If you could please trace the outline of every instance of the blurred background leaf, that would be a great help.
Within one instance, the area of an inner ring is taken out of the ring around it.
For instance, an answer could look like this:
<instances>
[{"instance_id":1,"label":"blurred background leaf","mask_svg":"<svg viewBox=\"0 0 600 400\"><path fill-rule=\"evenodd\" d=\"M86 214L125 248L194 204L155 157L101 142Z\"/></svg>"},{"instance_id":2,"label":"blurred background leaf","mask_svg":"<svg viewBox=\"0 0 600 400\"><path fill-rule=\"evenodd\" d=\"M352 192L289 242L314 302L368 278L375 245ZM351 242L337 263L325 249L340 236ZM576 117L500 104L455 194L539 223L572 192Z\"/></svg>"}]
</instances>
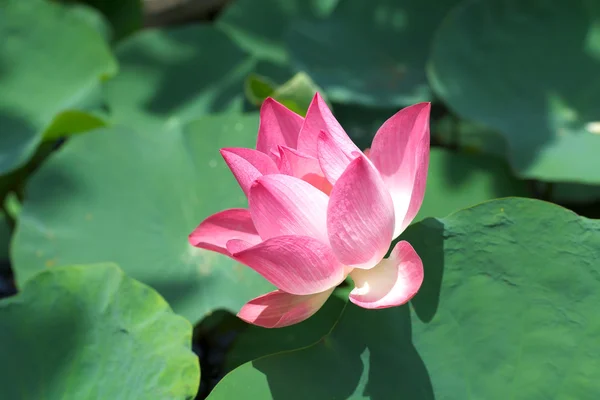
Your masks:
<instances>
[{"instance_id":1,"label":"blurred background leaf","mask_svg":"<svg viewBox=\"0 0 600 400\"><path fill-rule=\"evenodd\" d=\"M66 3L82 3L101 11L104 16L110 23L114 32L114 38L118 40L134 32L142 27L142 4L143 0L60 0Z\"/></svg>"},{"instance_id":2,"label":"blurred background leaf","mask_svg":"<svg viewBox=\"0 0 600 400\"><path fill-rule=\"evenodd\" d=\"M210 113L228 111L237 111L241 112L244 100L243 81L254 66L254 61L225 35L211 26L202 24L165 29L150 29L134 35L123 41L115 48L120 65L120 73L116 77L105 84L105 92L114 122L126 124L140 131L152 130L165 123L186 122Z\"/></svg>"},{"instance_id":3,"label":"blurred background leaf","mask_svg":"<svg viewBox=\"0 0 600 400\"><path fill-rule=\"evenodd\" d=\"M0 301L0 392L5 399L76 399L108 398L129 399L152 398L189 399L196 394L200 373L196 357L190 349L192 329L185 319L173 314L167 303L154 290L127 277L114 265L60 267L41 272L29 281L17 296Z\"/></svg>"},{"instance_id":4,"label":"blurred background leaf","mask_svg":"<svg viewBox=\"0 0 600 400\"><path fill-rule=\"evenodd\" d=\"M505 136L508 142L508 159L519 176L547 181L600 184L600 136L590 128L590 124L600 120L600 80L597 72L600 67L600 35L596 34L599 18L599 3L580 0L569 2L548 2L536 0L492 0L465 2L445 19L437 32L429 67L429 77L434 88L451 109L461 116L487 125Z\"/></svg>"},{"instance_id":5,"label":"blurred background leaf","mask_svg":"<svg viewBox=\"0 0 600 400\"><path fill-rule=\"evenodd\" d=\"M400 2L393 0L377 0L368 2L354 1L342 1L328 20L299 21L291 27L286 39L292 56L292 65L299 70L306 71L334 102L350 103L374 106L403 106L431 99L424 68L435 29L447 12L459 0L407 0Z\"/></svg>"},{"instance_id":6,"label":"blurred background leaf","mask_svg":"<svg viewBox=\"0 0 600 400\"><path fill-rule=\"evenodd\" d=\"M69 0L50 0L53 1L62 3L66 5L64 8L68 10L69 14L75 18L79 18L82 22L96 30L105 41L106 43L110 43L114 38L113 28L108 20L96 9L85 4L85 1ZM28 0L31 1L43 2L48 0ZM50 36L53 33L48 32Z\"/></svg>"},{"instance_id":7,"label":"blurred background leaf","mask_svg":"<svg viewBox=\"0 0 600 400\"><path fill-rule=\"evenodd\" d=\"M276 0L235 0L227 7L217 21L217 26L224 31L246 50L260 58L278 63L285 63L288 59L287 51L283 38L285 32L293 21L299 18L314 17L325 17L330 14L340 0L288 0L284 1Z\"/></svg>"},{"instance_id":8,"label":"blurred background leaf","mask_svg":"<svg viewBox=\"0 0 600 400\"><path fill-rule=\"evenodd\" d=\"M43 137L43 140L48 141L53 141L69 135L90 131L102 127L108 126L108 122L105 115L97 112L84 112L76 110L69 110L56 115L50 126L46 130Z\"/></svg>"},{"instance_id":9,"label":"blurred background leaf","mask_svg":"<svg viewBox=\"0 0 600 400\"><path fill-rule=\"evenodd\" d=\"M39 0L24 1L14 0L4 0L0 5L0 61L0 167L0 175L8 173L25 164L35 151L46 131L52 124L57 114L78 109L80 114L95 106L90 100L99 83L116 72L116 64L104 40L94 28L88 25L68 7ZM82 127L76 123L72 124L68 114L63 114L60 124L62 134L68 134Z\"/></svg>"},{"instance_id":10,"label":"blurred background leaf","mask_svg":"<svg viewBox=\"0 0 600 400\"><path fill-rule=\"evenodd\" d=\"M499 158L476 155L455 153L441 149L432 149L430 156L430 162L425 196L415 222L428 217L443 217L455 211L475 205L482 202L496 198L512 196L522 196L527 194L527 189L524 183L514 178L505 162Z\"/></svg>"}]
</instances>

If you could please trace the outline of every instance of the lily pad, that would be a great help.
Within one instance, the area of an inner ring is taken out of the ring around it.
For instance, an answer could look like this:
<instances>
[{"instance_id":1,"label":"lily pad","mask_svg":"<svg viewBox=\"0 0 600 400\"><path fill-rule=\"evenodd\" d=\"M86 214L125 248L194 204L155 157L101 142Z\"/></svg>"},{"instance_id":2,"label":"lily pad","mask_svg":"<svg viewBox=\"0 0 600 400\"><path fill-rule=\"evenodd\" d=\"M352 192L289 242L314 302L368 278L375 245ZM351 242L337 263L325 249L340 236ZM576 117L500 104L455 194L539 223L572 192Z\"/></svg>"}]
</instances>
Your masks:
<instances>
[{"instance_id":1,"label":"lily pad","mask_svg":"<svg viewBox=\"0 0 600 400\"><path fill-rule=\"evenodd\" d=\"M117 46L116 53L120 66L119 75L106 83L105 92L108 104L115 122L125 124L142 131L154 129L158 126L175 121L180 122L188 122L203 115L220 111L242 110L244 98L243 88L246 75L253 69L255 61L239 48L227 36L210 25L201 25L197 24L174 28L156 29L145 30L129 37Z\"/></svg>"},{"instance_id":2,"label":"lily pad","mask_svg":"<svg viewBox=\"0 0 600 400\"><path fill-rule=\"evenodd\" d=\"M422 288L409 306L380 310L367 310L348 304L332 332L315 345L304 349L273 355L244 364L225 377L210 395L211 400L238 398L283 399L392 399L401 394L406 399L524 399L593 399L600 390L597 372L600 368L597 340L600 330L597 305L600 301L600 265L596 262L600 257L600 221L586 219L556 205L535 200L513 198L492 201L454 214L442 219L428 219L410 227L402 238L411 242L424 261L425 280Z\"/></svg>"},{"instance_id":3,"label":"lily pad","mask_svg":"<svg viewBox=\"0 0 600 400\"><path fill-rule=\"evenodd\" d=\"M41 166L28 182L12 249L12 258L18 286L22 286L33 274L48 267L80 263L115 262L130 276L155 288L171 305L175 311L195 323L215 309L224 309L236 312L249 299L271 290L271 286L251 269L240 265L221 255L192 247L187 240L188 235L206 216L226 208L246 206L246 198L219 154L219 147L254 146L258 123L258 115L225 114L205 117L182 128L150 133L121 127L100 130L73 137Z\"/></svg>"},{"instance_id":4,"label":"lily pad","mask_svg":"<svg viewBox=\"0 0 600 400\"><path fill-rule=\"evenodd\" d=\"M0 93L0 175L10 172L25 164L33 154L44 135L57 117L62 118L61 125L66 134L70 133L69 112L85 112L88 96L96 90L100 81L116 73L116 64L108 47L100 33L69 7L45 1L4 0L0 6Z\"/></svg>"},{"instance_id":5,"label":"lily pad","mask_svg":"<svg viewBox=\"0 0 600 400\"><path fill-rule=\"evenodd\" d=\"M280 63L287 62L288 56L283 37L290 23L298 18L317 17L325 17L329 15L340 0L236 0L227 6L217 21L217 26L233 38L239 45L260 58Z\"/></svg>"},{"instance_id":6,"label":"lily pad","mask_svg":"<svg viewBox=\"0 0 600 400\"><path fill-rule=\"evenodd\" d=\"M430 82L437 93L454 111L463 117L486 125L498 131L507 138L510 164L521 177L557 182L600 184L600 136L595 129L600 118L600 48L600 37L597 33L600 22L600 10L597 3L580 0L569 2L556 2L508 0L466 1L446 18L438 30L432 51L429 67Z\"/></svg>"},{"instance_id":7,"label":"lily pad","mask_svg":"<svg viewBox=\"0 0 600 400\"><path fill-rule=\"evenodd\" d=\"M425 1L421 0L408 0L400 2L395 0L377 0L368 2L352 1L341 2L328 20L308 20L295 23L286 37L293 64L299 71L306 71L334 102L359 104L383 107L388 106L404 106L421 101L430 100L431 96L425 73L425 67L434 31L451 7L457 4L458 0Z\"/></svg>"},{"instance_id":8,"label":"lily pad","mask_svg":"<svg viewBox=\"0 0 600 400\"><path fill-rule=\"evenodd\" d=\"M0 301L0 391L5 399L142 399L190 399L196 394L200 376L198 360L191 350L192 327L185 319L173 313L166 302L152 289L128 277L115 265L106 265L60 267L44 271L28 282L17 296Z\"/></svg>"}]
</instances>

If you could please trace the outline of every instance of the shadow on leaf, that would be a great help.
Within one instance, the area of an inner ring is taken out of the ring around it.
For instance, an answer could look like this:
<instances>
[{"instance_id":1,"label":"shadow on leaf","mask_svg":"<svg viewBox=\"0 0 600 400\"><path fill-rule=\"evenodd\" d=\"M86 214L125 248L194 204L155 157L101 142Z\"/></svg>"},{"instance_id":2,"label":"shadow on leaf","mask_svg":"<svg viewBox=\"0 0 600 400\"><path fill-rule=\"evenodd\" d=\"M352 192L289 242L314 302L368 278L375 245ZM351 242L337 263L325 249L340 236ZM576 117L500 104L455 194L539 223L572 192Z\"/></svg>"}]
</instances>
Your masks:
<instances>
[{"instance_id":1,"label":"shadow on leaf","mask_svg":"<svg viewBox=\"0 0 600 400\"><path fill-rule=\"evenodd\" d=\"M435 398L427 367L412 342L412 325L409 305L381 310L366 310L349 303L331 333L315 345L298 351L283 353L253 361L251 365L265 375L272 398L277 400L304 399L308 397L319 400L359 398L367 397L374 400L384 400L396 397L401 392L404 399L431 400ZM402 238L411 241L423 259L425 267L425 279L422 289L414 299L413 305L419 320L428 321L432 319L438 307L444 265L443 248L443 225L438 220L430 219L410 228Z\"/></svg>"}]
</instances>

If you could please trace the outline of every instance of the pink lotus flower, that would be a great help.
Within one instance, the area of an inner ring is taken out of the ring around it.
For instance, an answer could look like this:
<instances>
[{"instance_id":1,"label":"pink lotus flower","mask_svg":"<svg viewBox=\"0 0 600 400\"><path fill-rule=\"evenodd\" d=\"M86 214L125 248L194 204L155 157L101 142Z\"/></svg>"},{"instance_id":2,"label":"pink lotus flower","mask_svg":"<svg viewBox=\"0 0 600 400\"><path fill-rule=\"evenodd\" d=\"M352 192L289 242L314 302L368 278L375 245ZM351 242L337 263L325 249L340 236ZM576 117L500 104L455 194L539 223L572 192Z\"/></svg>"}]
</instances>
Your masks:
<instances>
[{"instance_id":1,"label":"pink lotus flower","mask_svg":"<svg viewBox=\"0 0 600 400\"><path fill-rule=\"evenodd\" d=\"M383 259L391 243L410 223L417 214L423 199L429 159L429 103L416 104L400 111L385 122L377 132L367 155L357 148L334 117L322 98L316 94L304 119L272 99L267 99L262 105L256 149L236 148L221 149L221 153L249 200L249 209L229 209L208 217L188 236L192 245L224 254L254 269L279 289L254 299L243 306L238 316L249 323L265 327L284 327L307 319L321 307L336 287L350 275L355 285L349 296L350 301L363 308L375 309L396 306L406 303L416 294L423 280L422 261L408 242L402 241L395 246L389 258Z\"/></svg>"}]
</instances>

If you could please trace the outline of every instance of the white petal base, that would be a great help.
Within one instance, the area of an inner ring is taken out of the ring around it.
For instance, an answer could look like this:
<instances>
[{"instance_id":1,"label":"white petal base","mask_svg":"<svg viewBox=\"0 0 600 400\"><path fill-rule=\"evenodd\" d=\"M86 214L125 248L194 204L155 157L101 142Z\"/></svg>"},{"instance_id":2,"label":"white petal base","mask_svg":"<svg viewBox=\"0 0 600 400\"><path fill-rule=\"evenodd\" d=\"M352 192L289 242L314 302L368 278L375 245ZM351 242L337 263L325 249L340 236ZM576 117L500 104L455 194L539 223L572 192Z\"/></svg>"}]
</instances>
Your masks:
<instances>
[{"instance_id":1,"label":"white petal base","mask_svg":"<svg viewBox=\"0 0 600 400\"><path fill-rule=\"evenodd\" d=\"M396 245L389 258L383 260L371 270L355 269L349 274L355 283L355 288L350 292L349 299L355 304L366 309L375 309L393 307L407 303L418 291L422 283L424 275L422 261L411 245L405 241L401 241Z\"/></svg>"}]
</instances>

